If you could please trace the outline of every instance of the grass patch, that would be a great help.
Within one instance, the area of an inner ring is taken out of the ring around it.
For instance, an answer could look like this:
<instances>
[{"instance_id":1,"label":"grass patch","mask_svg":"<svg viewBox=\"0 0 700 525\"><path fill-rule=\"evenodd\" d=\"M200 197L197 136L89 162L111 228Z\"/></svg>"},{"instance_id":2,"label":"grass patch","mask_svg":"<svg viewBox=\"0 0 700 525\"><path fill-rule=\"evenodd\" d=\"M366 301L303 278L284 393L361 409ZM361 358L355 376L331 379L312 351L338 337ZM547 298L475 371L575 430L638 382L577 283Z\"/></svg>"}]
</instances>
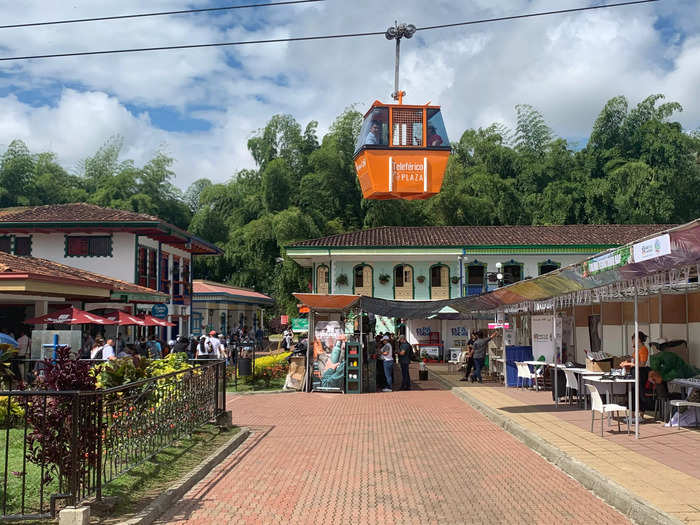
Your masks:
<instances>
[{"instance_id":1,"label":"grass patch","mask_svg":"<svg viewBox=\"0 0 700 525\"><path fill-rule=\"evenodd\" d=\"M247 392L256 391L277 390L281 390L283 387L285 382L286 376L285 377L274 379L270 382L270 386L268 388L262 380L256 379L254 386L252 382L246 379L239 377L238 380L238 384L237 389L234 381L229 381L226 388L227 392Z\"/></svg>"},{"instance_id":2,"label":"grass patch","mask_svg":"<svg viewBox=\"0 0 700 525\"><path fill-rule=\"evenodd\" d=\"M208 456L234 436L239 429L223 430L214 425L204 425L191 436L180 440L166 448L148 461L117 478L103 487L103 498L115 498L115 506L109 511L109 515L98 515L97 522L102 523L112 519L116 523L122 520L116 518L143 508L177 480L189 472ZM22 508L21 501L24 433L23 429L0 429L0 476L4 473L5 464L4 460L5 446L9 441L8 456L8 485L5 515L19 514ZM26 462L25 514L34 514L40 512L40 482L41 470L39 466ZM43 513L49 513L49 495L60 492L58 482L55 480L44 487ZM40 520L32 521L22 520L22 525L56 523L49 520ZM0 482L0 511L2 511L2 486Z\"/></svg>"},{"instance_id":3,"label":"grass patch","mask_svg":"<svg viewBox=\"0 0 700 525\"><path fill-rule=\"evenodd\" d=\"M14 428L12 429L0 429L0 475L4 475L5 468L7 468L7 494L2 493L2 486L0 482L0 512L2 512L2 498L5 497L5 505L4 514L10 515L22 513L22 490L23 478L22 473L26 471L25 483L24 514L39 514L41 510L45 513L49 512L50 495L59 492L59 485L57 479L45 485L43 491L43 509L40 508L41 498L41 467L24 460L24 428ZM5 463L5 454L7 446L7 467Z\"/></svg>"},{"instance_id":4,"label":"grass patch","mask_svg":"<svg viewBox=\"0 0 700 525\"><path fill-rule=\"evenodd\" d=\"M213 425L205 425L188 438L182 439L159 453L148 461L117 478L103 488L103 498L116 498L115 506L108 516L102 516L102 524L105 520L115 519L117 523L126 514L132 513L146 506L176 481L188 473L218 448L227 442L237 433L239 429L223 430Z\"/></svg>"}]
</instances>

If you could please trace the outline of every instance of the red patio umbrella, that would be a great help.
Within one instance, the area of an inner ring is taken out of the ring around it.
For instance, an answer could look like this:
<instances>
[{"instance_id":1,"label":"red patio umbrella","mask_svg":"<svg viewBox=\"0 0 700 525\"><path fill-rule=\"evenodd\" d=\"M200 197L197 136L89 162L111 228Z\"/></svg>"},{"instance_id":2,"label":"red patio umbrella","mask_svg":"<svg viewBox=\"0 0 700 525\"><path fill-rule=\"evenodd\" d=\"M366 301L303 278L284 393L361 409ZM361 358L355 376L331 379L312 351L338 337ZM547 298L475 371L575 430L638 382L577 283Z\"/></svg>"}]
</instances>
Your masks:
<instances>
[{"instance_id":1,"label":"red patio umbrella","mask_svg":"<svg viewBox=\"0 0 700 525\"><path fill-rule=\"evenodd\" d=\"M71 325L86 324L113 325L117 322L73 307L69 307L61 310L45 314L35 318L23 321L27 324L67 324Z\"/></svg>"},{"instance_id":2,"label":"red patio umbrella","mask_svg":"<svg viewBox=\"0 0 700 525\"><path fill-rule=\"evenodd\" d=\"M177 326L173 323L163 319L159 319L148 314L147 314L142 318L147 326L171 327Z\"/></svg>"},{"instance_id":3,"label":"red patio umbrella","mask_svg":"<svg viewBox=\"0 0 700 525\"><path fill-rule=\"evenodd\" d=\"M118 325L122 326L129 325L146 326L145 321L143 318L121 311L117 311L110 313L106 314L104 317L110 320L115 321Z\"/></svg>"}]
</instances>

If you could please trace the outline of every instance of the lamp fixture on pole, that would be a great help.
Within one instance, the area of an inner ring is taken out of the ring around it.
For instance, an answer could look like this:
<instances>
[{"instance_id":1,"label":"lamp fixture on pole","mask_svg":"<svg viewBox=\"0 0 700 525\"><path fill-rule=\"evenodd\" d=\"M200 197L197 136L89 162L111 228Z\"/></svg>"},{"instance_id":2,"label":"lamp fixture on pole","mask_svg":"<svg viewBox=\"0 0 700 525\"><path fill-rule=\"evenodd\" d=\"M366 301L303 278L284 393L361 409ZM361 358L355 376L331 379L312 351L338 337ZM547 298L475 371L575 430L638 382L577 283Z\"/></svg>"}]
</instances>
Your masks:
<instances>
[{"instance_id":1,"label":"lamp fixture on pole","mask_svg":"<svg viewBox=\"0 0 700 525\"><path fill-rule=\"evenodd\" d=\"M399 24L395 20L395 25L388 28L385 34L386 39L389 40L396 39L395 71L395 90L392 94L392 98L399 101L400 105L405 92L399 90L399 73L400 51L400 40L404 37L408 39L412 38L416 31L416 27L412 24L407 24L403 23Z\"/></svg>"}]
</instances>

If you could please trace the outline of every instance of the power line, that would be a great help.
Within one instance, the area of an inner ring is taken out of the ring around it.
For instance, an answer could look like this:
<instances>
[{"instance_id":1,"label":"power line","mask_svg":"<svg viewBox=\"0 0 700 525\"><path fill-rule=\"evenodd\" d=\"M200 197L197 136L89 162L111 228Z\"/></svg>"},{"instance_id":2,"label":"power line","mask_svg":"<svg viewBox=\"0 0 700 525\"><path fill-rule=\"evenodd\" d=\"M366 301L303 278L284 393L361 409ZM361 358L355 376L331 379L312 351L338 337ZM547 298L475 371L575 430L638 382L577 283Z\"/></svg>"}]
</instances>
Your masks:
<instances>
[{"instance_id":1,"label":"power line","mask_svg":"<svg viewBox=\"0 0 700 525\"><path fill-rule=\"evenodd\" d=\"M274 2L263 4L251 4L232 6L228 6L182 10L156 12L98 17L40 22L25 23L5 25L0 25L0 29L20 28L42 26L77 23L126 19L185 14L222 11L248 8L263 7L298 4L321 2L326 0L285 0L287 1Z\"/></svg>"},{"instance_id":2,"label":"power line","mask_svg":"<svg viewBox=\"0 0 700 525\"><path fill-rule=\"evenodd\" d=\"M623 2L603 5L583 7L535 13L531 14L517 15L495 18L461 22L423 27L417 29L418 31L423 30L430 30L469 25L492 22L528 18L532 17L568 13L577 12L600 9L633 5L638 4L642 4L661 1L659 0L637 0L633 1Z\"/></svg>"},{"instance_id":3,"label":"power line","mask_svg":"<svg viewBox=\"0 0 700 525\"><path fill-rule=\"evenodd\" d=\"M385 35L385 31L375 31L367 32L298 37L212 43L149 47L93 51L57 53L11 57L0 57L0 61L17 61L22 60L97 55L130 53L152 51L189 49L277 43L335 39ZM636 0L627 2L543 12L461 22L417 28L418 31L432 30L460 26L528 18L566 13L579 12L657 2L661 0Z\"/></svg>"}]
</instances>

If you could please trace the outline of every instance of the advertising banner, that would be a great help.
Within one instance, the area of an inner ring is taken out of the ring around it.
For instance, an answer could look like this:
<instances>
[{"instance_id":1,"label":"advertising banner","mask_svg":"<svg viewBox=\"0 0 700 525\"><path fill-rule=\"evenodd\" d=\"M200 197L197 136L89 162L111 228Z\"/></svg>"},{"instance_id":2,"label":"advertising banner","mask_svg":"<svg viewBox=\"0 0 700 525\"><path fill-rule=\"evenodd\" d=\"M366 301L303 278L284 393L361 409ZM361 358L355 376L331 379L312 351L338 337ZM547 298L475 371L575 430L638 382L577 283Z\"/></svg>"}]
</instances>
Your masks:
<instances>
[{"instance_id":1,"label":"advertising banner","mask_svg":"<svg viewBox=\"0 0 700 525\"><path fill-rule=\"evenodd\" d=\"M629 246L625 246L606 254L588 261L584 261L583 266L583 273L584 277L621 267L629 263L631 259L631 251Z\"/></svg>"},{"instance_id":2,"label":"advertising banner","mask_svg":"<svg viewBox=\"0 0 700 525\"><path fill-rule=\"evenodd\" d=\"M547 362L554 362L555 344L553 330L553 319L551 315L539 315L531 317L532 335L532 341L533 359L537 361L540 356L543 356Z\"/></svg>"},{"instance_id":3,"label":"advertising banner","mask_svg":"<svg viewBox=\"0 0 700 525\"><path fill-rule=\"evenodd\" d=\"M345 385L345 343L344 328L339 321L319 321L314 324L314 332L312 372L312 389L318 391L344 391Z\"/></svg>"},{"instance_id":4,"label":"advertising banner","mask_svg":"<svg viewBox=\"0 0 700 525\"><path fill-rule=\"evenodd\" d=\"M308 318L294 318L291 320L292 328L292 332L299 333L308 332L309 328L309 322Z\"/></svg>"},{"instance_id":5,"label":"advertising banner","mask_svg":"<svg viewBox=\"0 0 700 525\"><path fill-rule=\"evenodd\" d=\"M665 255L669 255L671 252L670 234L665 234L634 244L633 247L633 255L635 263L641 262Z\"/></svg>"}]
</instances>

